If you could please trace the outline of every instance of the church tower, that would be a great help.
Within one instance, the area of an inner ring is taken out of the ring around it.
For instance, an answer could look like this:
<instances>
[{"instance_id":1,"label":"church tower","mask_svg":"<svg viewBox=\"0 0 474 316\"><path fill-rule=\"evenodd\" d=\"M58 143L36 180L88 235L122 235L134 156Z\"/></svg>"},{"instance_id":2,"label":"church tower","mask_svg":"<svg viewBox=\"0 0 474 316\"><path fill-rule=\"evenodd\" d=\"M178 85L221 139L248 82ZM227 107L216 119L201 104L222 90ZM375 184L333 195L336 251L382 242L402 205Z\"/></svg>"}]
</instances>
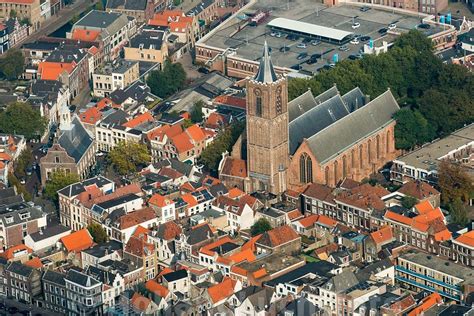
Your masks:
<instances>
[{"instance_id":1,"label":"church tower","mask_svg":"<svg viewBox=\"0 0 474 316\"><path fill-rule=\"evenodd\" d=\"M288 110L287 81L286 77L278 78L273 67L266 42L265 41L263 55L260 61L258 72L254 78L247 81L247 114L246 118L247 124L247 165L248 175L250 179L251 191L265 190L274 194L280 194L286 190L286 177L289 160L288 127Z\"/></svg>"}]
</instances>

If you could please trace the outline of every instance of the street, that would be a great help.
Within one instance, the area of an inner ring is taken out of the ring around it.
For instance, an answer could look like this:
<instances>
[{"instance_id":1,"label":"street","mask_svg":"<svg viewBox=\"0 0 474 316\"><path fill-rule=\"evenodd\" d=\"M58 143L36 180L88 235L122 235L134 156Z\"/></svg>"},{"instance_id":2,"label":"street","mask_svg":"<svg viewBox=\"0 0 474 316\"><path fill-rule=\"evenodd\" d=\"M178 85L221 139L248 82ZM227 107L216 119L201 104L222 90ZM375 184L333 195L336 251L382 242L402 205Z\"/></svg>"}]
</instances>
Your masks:
<instances>
[{"instance_id":1,"label":"street","mask_svg":"<svg viewBox=\"0 0 474 316\"><path fill-rule=\"evenodd\" d=\"M54 312L49 310L45 310L45 309L27 304L21 303L17 300L6 298L2 298L0 306L0 315L31 315L29 316L44 315L55 316L60 314Z\"/></svg>"}]
</instances>

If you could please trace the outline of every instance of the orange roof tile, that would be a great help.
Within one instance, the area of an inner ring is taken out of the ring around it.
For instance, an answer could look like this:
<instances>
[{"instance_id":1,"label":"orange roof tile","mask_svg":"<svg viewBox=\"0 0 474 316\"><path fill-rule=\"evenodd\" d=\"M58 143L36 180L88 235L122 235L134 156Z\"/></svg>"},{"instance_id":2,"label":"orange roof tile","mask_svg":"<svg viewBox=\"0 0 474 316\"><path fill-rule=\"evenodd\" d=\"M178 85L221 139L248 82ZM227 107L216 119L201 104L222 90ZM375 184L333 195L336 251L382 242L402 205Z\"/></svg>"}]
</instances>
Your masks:
<instances>
[{"instance_id":1,"label":"orange roof tile","mask_svg":"<svg viewBox=\"0 0 474 316\"><path fill-rule=\"evenodd\" d=\"M180 189L183 191L190 192L194 192L195 190L195 188L188 182L186 182L182 185L181 185Z\"/></svg>"},{"instance_id":2,"label":"orange roof tile","mask_svg":"<svg viewBox=\"0 0 474 316\"><path fill-rule=\"evenodd\" d=\"M106 97L105 97L100 100L100 101L96 103L95 107L96 107L100 110L104 109L105 107L110 106L116 108L120 106L116 104L114 104L112 100Z\"/></svg>"},{"instance_id":3,"label":"orange roof tile","mask_svg":"<svg viewBox=\"0 0 474 316\"><path fill-rule=\"evenodd\" d=\"M188 205L188 207L193 207L197 205L198 203L198 202L194 196L192 194L188 193L181 196L181 197Z\"/></svg>"},{"instance_id":4,"label":"orange roof tile","mask_svg":"<svg viewBox=\"0 0 474 316\"><path fill-rule=\"evenodd\" d=\"M162 276L167 274L170 273L174 272L173 270L167 267L165 267L159 274L158 276Z\"/></svg>"},{"instance_id":5,"label":"orange roof tile","mask_svg":"<svg viewBox=\"0 0 474 316\"><path fill-rule=\"evenodd\" d=\"M262 234L260 238L257 243L273 248L294 240L300 238L298 234L288 225L283 225L285 226L280 226L273 229Z\"/></svg>"},{"instance_id":6,"label":"orange roof tile","mask_svg":"<svg viewBox=\"0 0 474 316\"><path fill-rule=\"evenodd\" d=\"M244 250L250 249L250 250L254 252L256 251L256 247L255 245L258 240L262 235L260 234L253 237L243 245L242 245L241 249Z\"/></svg>"},{"instance_id":7,"label":"orange roof tile","mask_svg":"<svg viewBox=\"0 0 474 316\"><path fill-rule=\"evenodd\" d=\"M39 269L43 267L41 260L37 257L32 258L32 259L25 262L24 261L24 265L28 266L35 269Z\"/></svg>"},{"instance_id":8,"label":"orange roof tile","mask_svg":"<svg viewBox=\"0 0 474 316\"><path fill-rule=\"evenodd\" d=\"M226 124L226 120L223 115L222 115L218 113L214 112L210 114L205 123L206 126L210 128L218 128L222 127Z\"/></svg>"},{"instance_id":9,"label":"orange roof tile","mask_svg":"<svg viewBox=\"0 0 474 316\"><path fill-rule=\"evenodd\" d=\"M424 214L434 209L433 208L432 204L428 201L430 200L426 200L422 202L415 205L416 210L420 213L418 214Z\"/></svg>"},{"instance_id":10,"label":"orange roof tile","mask_svg":"<svg viewBox=\"0 0 474 316\"><path fill-rule=\"evenodd\" d=\"M88 52L92 55L96 55L99 51L99 49L95 46L93 46L89 48Z\"/></svg>"},{"instance_id":11,"label":"orange roof tile","mask_svg":"<svg viewBox=\"0 0 474 316\"><path fill-rule=\"evenodd\" d=\"M11 161L12 159L12 157L8 154L4 152L1 152L0 155L0 160L3 161Z\"/></svg>"},{"instance_id":12,"label":"orange roof tile","mask_svg":"<svg viewBox=\"0 0 474 316\"><path fill-rule=\"evenodd\" d=\"M145 113L137 115L137 116L127 122L122 125L125 127L134 128L146 122L149 122L154 121L154 118L150 112L145 112Z\"/></svg>"},{"instance_id":13,"label":"orange roof tile","mask_svg":"<svg viewBox=\"0 0 474 316\"><path fill-rule=\"evenodd\" d=\"M101 120L102 118L102 112L96 107L91 107L84 112L80 114L80 118L81 122L88 124L94 124Z\"/></svg>"},{"instance_id":14,"label":"orange roof tile","mask_svg":"<svg viewBox=\"0 0 474 316\"><path fill-rule=\"evenodd\" d=\"M298 223L304 227L305 228L307 228L313 225L317 220L319 216L319 215L314 214L299 220Z\"/></svg>"},{"instance_id":15,"label":"orange roof tile","mask_svg":"<svg viewBox=\"0 0 474 316\"><path fill-rule=\"evenodd\" d=\"M318 218L317 223L324 226L329 227L335 227L338 223L337 221L329 217L324 215L320 215Z\"/></svg>"},{"instance_id":16,"label":"orange roof tile","mask_svg":"<svg viewBox=\"0 0 474 316\"><path fill-rule=\"evenodd\" d=\"M218 256L216 260L216 262L221 264L230 266L232 264L232 260L231 259L219 256Z\"/></svg>"},{"instance_id":17,"label":"orange roof tile","mask_svg":"<svg viewBox=\"0 0 474 316\"><path fill-rule=\"evenodd\" d=\"M247 167L246 162L245 160L228 157L225 160L221 173L222 174L231 176L244 178L247 177Z\"/></svg>"},{"instance_id":18,"label":"orange roof tile","mask_svg":"<svg viewBox=\"0 0 474 316\"><path fill-rule=\"evenodd\" d=\"M232 199L238 198L245 194L246 193L236 187L234 187L228 191L228 197Z\"/></svg>"},{"instance_id":19,"label":"orange roof tile","mask_svg":"<svg viewBox=\"0 0 474 316\"><path fill-rule=\"evenodd\" d=\"M414 309L408 313L408 316L418 316L423 314L430 309L436 305L442 302L442 300L441 295L435 292L424 298L418 306Z\"/></svg>"},{"instance_id":20,"label":"orange roof tile","mask_svg":"<svg viewBox=\"0 0 474 316\"><path fill-rule=\"evenodd\" d=\"M376 242L374 243L380 244L388 242L392 240L393 238L393 233L391 227L387 225L376 231L370 234L373 239Z\"/></svg>"},{"instance_id":21,"label":"orange roof tile","mask_svg":"<svg viewBox=\"0 0 474 316\"><path fill-rule=\"evenodd\" d=\"M157 193L152 196L149 201L149 204L151 204L161 208L162 207L163 207L174 204L174 202L170 199Z\"/></svg>"},{"instance_id":22,"label":"orange roof tile","mask_svg":"<svg viewBox=\"0 0 474 316\"><path fill-rule=\"evenodd\" d=\"M224 105L229 105L243 109L246 109L246 102L245 98L241 98L233 96L225 95L220 95L222 96L217 96L214 100L215 103L226 104Z\"/></svg>"},{"instance_id":23,"label":"orange roof tile","mask_svg":"<svg viewBox=\"0 0 474 316\"><path fill-rule=\"evenodd\" d=\"M65 72L69 74L74 69L76 65L75 62L70 63L50 62L40 62L38 66L38 72L42 80L58 80L61 74Z\"/></svg>"},{"instance_id":24,"label":"orange roof tile","mask_svg":"<svg viewBox=\"0 0 474 316\"><path fill-rule=\"evenodd\" d=\"M179 153L183 153L192 150L194 147L188 135L184 132L183 132L171 138L171 141L176 148L177 152Z\"/></svg>"},{"instance_id":25,"label":"orange roof tile","mask_svg":"<svg viewBox=\"0 0 474 316\"><path fill-rule=\"evenodd\" d=\"M16 255L21 252L24 252L24 254L28 254L32 253L32 249L23 244L18 245L14 246L13 246L7 249L2 253L1 252L0 256L8 260L14 259Z\"/></svg>"},{"instance_id":26,"label":"orange roof tile","mask_svg":"<svg viewBox=\"0 0 474 316\"><path fill-rule=\"evenodd\" d=\"M402 223L406 225L410 225L412 224L412 220L409 218L400 214L396 213L392 211L387 211L384 216L385 217L389 219L397 222Z\"/></svg>"},{"instance_id":27,"label":"orange roof tile","mask_svg":"<svg viewBox=\"0 0 474 316\"><path fill-rule=\"evenodd\" d=\"M182 231L180 226L178 226L174 221L170 221L160 225L158 228L158 232L160 237L166 240L174 239L176 237L180 235Z\"/></svg>"},{"instance_id":28,"label":"orange roof tile","mask_svg":"<svg viewBox=\"0 0 474 316\"><path fill-rule=\"evenodd\" d=\"M232 273L237 274L243 276L247 276L248 271L243 268L234 265L234 266L231 267L231 271Z\"/></svg>"},{"instance_id":29,"label":"orange roof tile","mask_svg":"<svg viewBox=\"0 0 474 316\"><path fill-rule=\"evenodd\" d=\"M267 272L265 268L262 268L258 270L253 273L253 277L256 279L260 278L268 274L267 273Z\"/></svg>"},{"instance_id":30,"label":"orange roof tile","mask_svg":"<svg viewBox=\"0 0 474 316\"><path fill-rule=\"evenodd\" d=\"M87 41L87 42L96 41L100 34L100 31L89 30L79 29L74 29L71 35L71 38L76 40Z\"/></svg>"},{"instance_id":31,"label":"orange roof tile","mask_svg":"<svg viewBox=\"0 0 474 316\"><path fill-rule=\"evenodd\" d=\"M447 229L445 229L441 231L434 234L435 240L440 242L442 241L451 240L452 236L451 232Z\"/></svg>"},{"instance_id":32,"label":"orange roof tile","mask_svg":"<svg viewBox=\"0 0 474 316\"><path fill-rule=\"evenodd\" d=\"M118 219L119 224L118 229L122 230L128 228L138 225L153 219L157 217L154 210L148 207L146 207L127 214L122 216Z\"/></svg>"},{"instance_id":33,"label":"orange roof tile","mask_svg":"<svg viewBox=\"0 0 474 316\"><path fill-rule=\"evenodd\" d=\"M457 238L455 240L456 242L461 243L470 247L474 247L474 230L471 230L471 231L461 235Z\"/></svg>"},{"instance_id":34,"label":"orange roof tile","mask_svg":"<svg viewBox=\"0 0 474 316\"><path fill-rule=\"evenodd\" d=\"M288 212L287 215L290 221L293 221L298 219L304 216L302 214L298 209L295 209L295 210Z\"/></svg>"},{"instance_id":35,"label":"orange roof tile","mask_svg":"<svg viewBox=\"0 0 474 316\"><path fill-rule=\"evenodd\" d=\"M60 240L68 252L79 252L86 249L91 248L94 243L92 237L87 229L81 229L81 230L74 232L69 235L62 237Z\"/></svg>"},{"instance_id":36,"label":"orange roof tile","mask_svg":"<svg viewBox=\"0 0 474 316\"><path fill-rule=\"evenodd\" d=\"M241 249L241 251L230 256L228 258L235 264L245 261L250 262L252 262L256 260L256 257L252 249L248 248L249 249Z\"/></svg>"},{"instance_id":37,"label":"orange roof tile","mask_svg":"<svg viewBox=\"0 0 474 316\"><path fill-rule=\"evenodd\" d=\"M201 248L199 251L207 255L212 256L217 252L210 250L222 245L226 243L234 243L234 241L227 235L222 238L221 238L216 241L206 245L202 247Z\"/></svg>"},{"instance_id":38,"label":"orange roof tile","mask_svg":"<svg viewBox=\"0 0 474 316\"><path fill-rule=\"evenodd\" d=\"M154 280L150 280L145 283L145 285L146 289L151 292L163 298L166 298L169 293L169 290L165 287Z\"/></svg>"},{"instance_id":39,"label":"orange roof tile","mask_svg":"<svg viewBox=\"0 0 474 316\"><path fill-rule=\"evenodd\" d=\"M133 296L132 295L131 303L134 308L140 311L145 312L148 308L151 302L152 301L144 296L143 296L136 292L135 292Z\"/></svg>"},{"instance_id":40,"label":"orange roof tile","mask_svg":"<svg viewBox=\"0 0 474 316\"><path fill-rule=\"evenodd\" d=\"M219 302L231 296L234 292L234 288L236 284L236 281L231 279L227 277L226 276L222 282L212 286L208 288L208 293L210 297L214 304Z\"/></svg>"},{"instance_id":41,"label":"orange roof tile","mask_svg":"<svg viewBox=\"0 0 474 316\"><path fill-rule=\"evenodd\" d=\"M206 139L206 136L202 128L195 124L186 129L186 132L194 142L200 142Z\"/></svg>"},{"instance_id":42,"label":"orange roof tile","mask_svg":"<svg viewBox=\"0 0 474 316\"><path fill-rule=\"evenodd\" d=\"M149 236L148 235L148 234L150 231L150 230L140 225L138 225L134 231L132 235L133 236L140 238L143 236ZM148 239L145 237L145 241L146 240Z\"/></svg>"},{"instance_id":43,"label":"orange roof tile","mask_svg":"<svg viewBox=\"0 0 474 316\"><path fill-rule=\"evenodd\" d=\"M4 162L0 161L0 169L4 169L6 166L6 164Z\"/></svg>"},{"instance_id":44,"label":"orange roof tile","mask_svg":"<svg viewBox=\"0 0 474 316\"><path fill-rule=\"evenodd\" d=\"M185 111L181 113L180 112L180 116L184 119L190 119L191 117L190 113L186 111Z\"/></svg>"},{"instance_id":45,"label":"orange roof tile","mask_svg":"<svg viewBox=\"0 0 474 316\"><path fill-rule=\"evenodd\" d=\"M5 3L22 4L32 4L36 1L32 0L0 0L1 3Z\"/></svg>"}]
</instances>

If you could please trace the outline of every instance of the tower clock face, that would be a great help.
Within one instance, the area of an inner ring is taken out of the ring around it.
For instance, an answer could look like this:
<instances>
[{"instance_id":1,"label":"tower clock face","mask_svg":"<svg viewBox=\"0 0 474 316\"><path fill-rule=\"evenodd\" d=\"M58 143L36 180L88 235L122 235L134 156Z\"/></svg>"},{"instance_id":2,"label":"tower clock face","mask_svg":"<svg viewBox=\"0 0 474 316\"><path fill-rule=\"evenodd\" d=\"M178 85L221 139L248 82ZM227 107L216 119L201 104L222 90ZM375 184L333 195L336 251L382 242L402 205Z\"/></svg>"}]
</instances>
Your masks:
<instances>
[{"instance_id":1,"label":"tower clock face","mask_svg":"<svg viewBox=\"0 0 474 316\"><path fill-rule=\"evenodd\" d=\"M276 110L277 114L281 114L282 112L282 91L281 87L278 87L276 91Z\"/></svg>"}]
</instances>

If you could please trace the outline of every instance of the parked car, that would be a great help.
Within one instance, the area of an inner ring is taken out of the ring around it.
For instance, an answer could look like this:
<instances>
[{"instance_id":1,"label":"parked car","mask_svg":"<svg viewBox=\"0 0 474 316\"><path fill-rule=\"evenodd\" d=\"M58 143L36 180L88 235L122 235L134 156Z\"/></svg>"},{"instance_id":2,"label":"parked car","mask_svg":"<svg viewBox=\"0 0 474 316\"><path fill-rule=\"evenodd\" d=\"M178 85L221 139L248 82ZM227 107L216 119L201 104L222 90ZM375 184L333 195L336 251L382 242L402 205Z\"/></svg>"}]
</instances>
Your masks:
<instances>
[{"instance_id":1,"label":"parked car","mask_svg":"<svg viewBox=\"0 0 474 316\"><path fill-rule=\"evenodd\" d=\"M208 74L210 72L209 69L208 69L205 67L199 67L198 70L198 72L205 74Z\"/></svg>"},{"instance_id":2,"label":"parked car","mask_svg":"<svg viewBox=\"0 0 474 316\"><path fill-rule=\"evenodd\" d=\"M271 31L270 36L275 37L277 33L276 32L272 32Z\"/></svg>"},{"instance_id":3,"label":"parked car","mask_svg":"<svg viewBox=\"0 0 474 316\"><path fill-rule=\"evenodd\" d=\"M20 184L24 185L26 182L25 178L21 178L20 180Z\"/></svg>"},{"instance_id":4,"label":"parked car","mask_svg":"<svg viewBox=\"0 0 474 316\"><path fill-rule=\"evenodd\" d=\"M30 166L29 165L26 169L26 174L27 176L31 176L33 171L33 168Z\"/></svg>"},{"instance_id":5,"label":"parked car","mask_svg":"<svg viewBox=\"0 0 474 316\"><path fill-rule=\"evenodd\" d=\"M284 35L280 32L277 32L275 35L275 37L280 38Z\"/></svg>"},{"instance_id":6,"label":"parked car","mask_svg":"<svg viewBox=\"0 0 474 316\"><path fill-rule=\"evenodd\" d=\"M359 37L359 40L362 42L366 42L370 40L372 38L369 36L363 36Z\"/></svg>"},{"instance_id":7,"label":"parked car","mask_svg":"<svg viewBox=\"0 0 474 316\"><path fill-rule=\"evenodd\" d=\"M357 59L356 55L352 54L348 56L348 59L351 60L357 60Z\"/></svg>"},{"instance_id":8,"label":"parked car","mask_svg":"<svg viewBox=\"0 0 474 316\"><path fill-rule=\"evenodd\" d=\"M307 47L308 46L304 43L299 43L297 46L297 48L306 49Z\"/></svg>"},{"instance_id":9,"label":"parked car","mask_svg":"<svg viewBox=\"0 0 474 316\"><path fill-rule=\"evenodd\" d=\"M360 8L361 13L362 12L366 12L370 10L372 8L365 6L364 6Z\"/></svg>"},{"instance_id":10,"label":"parked car","mask_svg":"<svg viewBox=\"0 0 474 316\"><path fill-rule=\"evenodd\" d=\"M311 42L311 39L309 38L304 38L302 41L302 43L307 43Z\"/></svg>"},{"instance_id":11,"label":"parked car","mask_svg":"<svg viewBox=\"0 0 474 316\"><path fill-rule=\"evenodd\" d=\"M386 34L388 30L388 28L382 28L378 30L378 33L382 35Z\"/></svg>"},{"instance_id":12,"label":"parked car","mask_svg":"<svg viewBox=\"0 0 474 316\"><path fill-rule=\"evenodd\" d=\"M418 28L425 29L430 29L431 26L429 24L423 23L421 24L420 25L419 23Z\"/></svg>"},{"instance_id":13,"label":"parked car","mask_svg":"<svg viewBox=\"0 0 474 316\"><path fill-rule=\"evenodd\" d=\"M297 60L301 60L307 57L309 55L305 52L301 53L297 56Z\"/></svg>"},{"instance_id":14,"label":"parked car","mask_svg":"<svg viewBox=\"0 0 474 316\"><path fill-rule=\"evenodd\" d=\"M347 45L343 45L339 47L339 50L342 51L349 51L349 47Z\"/></svg>"},{"instance_id":15,"label":"parked car","mask_svg":"<svg viewBox=\"0 0 474 316\"><path fill-rule=\"evenodd\" d=\"M397 27L396 24L392 23L388 25L388 29L391 30L395 29Z\"/></svg>"},{"instance_id":16,"label":"parked car","mask_svg":"<svg viewBox=\"0 0 474 316\"><path fill-rule=\"evenodd\" d=\"M359 22L355 22L352 24L352 28L355 29L359 28L361 24Z\"/></svg>"},{"instance_id":17,"label":"parked car","mask_svg":"<svg viewBox=\"0 0 474 316\"><path fill-rule=\"evenodd\" d=\"M300 64L297 64L292 66L289 68L296 70L301 70L301 68L302 68Z\"/></svg>"},{"instance_id":18,"label":"parked car","mask_svg":"<svg viewBox=\"0 0 474 316\"><path fill-rule=\"evenodd\" d=\"M71 105L69 108L70 112L73 113L76 111L77 106L75 105Z\"/></svg>"},{"instance_id":19,"label":"parked car","mask_svg":"<svg viewBox=\"0 0 474 316\"><path fill-rule=\"evenodd\" d=\"M360 43L358 38L354 38L349 42L352 44L356 45Z\"/></svg>"},{"instance_id":20,"label":"parked car","mask_svg":"<svg viewBox=\"0 0 474 316\"><path fill-rule=\"evenodd\" d=\"M286 52L290 50L290 47L286 46L284 46L280 48L280 52Z\"/></svg>"},{"instance_id":21,"label":"parked car","mask_svg":"<svg viewBox=\"0 0 474 316\"><path fill-rule=\"evenodd\" d=\"M316 46L320 44L322 42L319 40L312 40L311 43L311 45Z\"/></svg>"}]
</instances>

